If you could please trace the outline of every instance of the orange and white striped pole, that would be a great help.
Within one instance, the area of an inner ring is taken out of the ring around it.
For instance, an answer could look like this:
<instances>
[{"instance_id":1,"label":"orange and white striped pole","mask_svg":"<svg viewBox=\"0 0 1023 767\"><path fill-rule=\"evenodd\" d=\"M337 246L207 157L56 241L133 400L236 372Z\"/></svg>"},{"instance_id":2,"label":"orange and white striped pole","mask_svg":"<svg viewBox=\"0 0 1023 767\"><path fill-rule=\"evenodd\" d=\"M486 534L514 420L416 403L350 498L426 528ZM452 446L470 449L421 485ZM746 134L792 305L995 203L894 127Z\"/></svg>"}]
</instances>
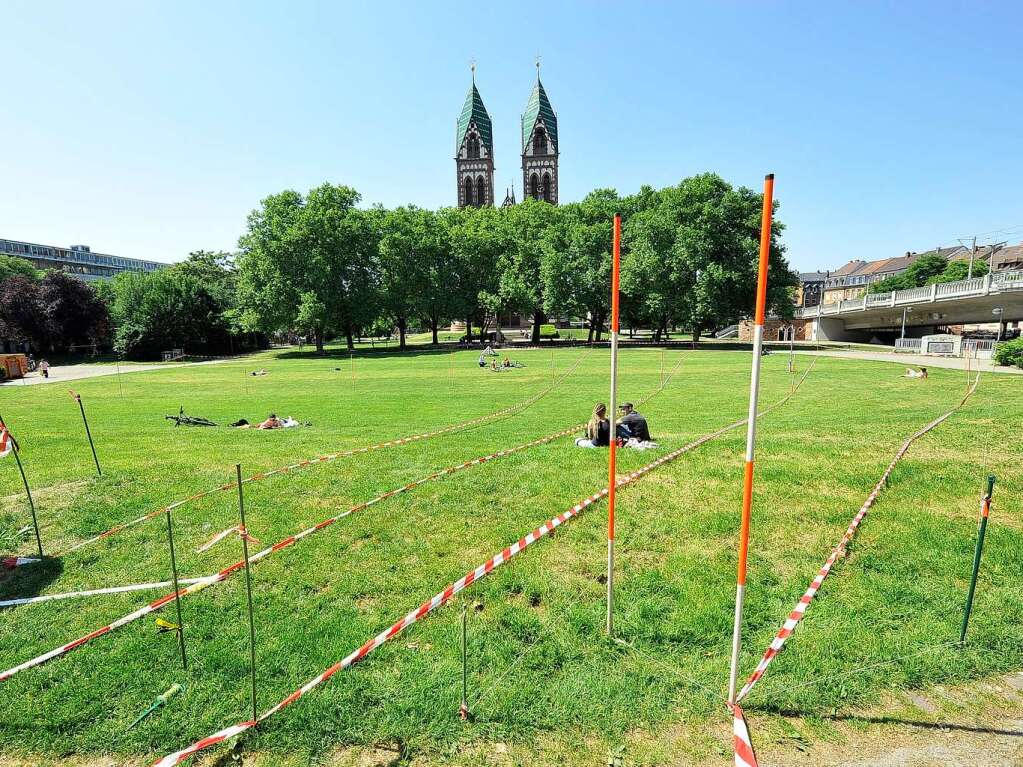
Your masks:
<instances>
[{"instance_id":1,"label":"orange and white striped pole","mask_svg":"<svg viewBox=\"0 0 1023 767\"><path fill-rule=\"evenodd\" d=\"M747 558L751 517L755 443L763 330L766 307L766 295L772 220L774 176L770 174L765 177L763 201L755 318L753 333L753 349L744 473L743 498L737 572L737 583L728 700L731 705L735 703L741 636L742 616L747 570Z\"/></svg>"},{"instance_id":2,"label":"orange and white striped pole","mask_svg":"<svg viewBox=\"0 0 1023 767\"><path fill-rule=\"evenodd\" d=\"M613 636L614 572L615 510L616 492L616 452L617 447L616 410L619 316L619 283L620 261L621 215L615 213L613 227L613 248L611 298L611 324L610 328L611 360L609 408L610 433L609 456L607 577L607 605L606 628L608 636Z\"/></svg>"}]
</instances>

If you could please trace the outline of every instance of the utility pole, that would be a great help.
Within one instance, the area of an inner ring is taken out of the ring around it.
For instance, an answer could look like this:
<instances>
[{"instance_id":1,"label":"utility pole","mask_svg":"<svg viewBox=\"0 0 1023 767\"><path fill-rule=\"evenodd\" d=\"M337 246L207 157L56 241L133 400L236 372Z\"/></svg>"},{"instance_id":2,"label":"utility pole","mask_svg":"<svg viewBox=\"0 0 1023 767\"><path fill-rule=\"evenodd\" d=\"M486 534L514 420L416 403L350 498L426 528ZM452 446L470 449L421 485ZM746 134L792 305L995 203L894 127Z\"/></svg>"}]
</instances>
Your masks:
<instances>
[{"instance_id":1,"label":"utility pole","mask_svg":"<svg viewBox=\"0 0 1023 767\"><path fill-rule=\"evenodd\" d=\"M972 239L971 253L969 262L967 279L972 279L973 264L976 254L977 249L976 244L976 235Z\"/></svg>"}]
</instances>

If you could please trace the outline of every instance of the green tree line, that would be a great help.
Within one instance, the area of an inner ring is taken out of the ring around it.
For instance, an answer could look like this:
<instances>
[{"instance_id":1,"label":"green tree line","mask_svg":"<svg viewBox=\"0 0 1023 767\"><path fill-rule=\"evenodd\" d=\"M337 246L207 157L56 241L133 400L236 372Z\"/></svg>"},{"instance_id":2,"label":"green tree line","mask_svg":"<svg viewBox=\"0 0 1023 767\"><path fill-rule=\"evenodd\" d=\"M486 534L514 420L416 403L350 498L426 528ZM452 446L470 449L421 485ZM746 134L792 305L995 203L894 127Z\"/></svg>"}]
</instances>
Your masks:
<instances>
[{"instance_id":1,"label":"green tree line","mask_svg":"<svg viewBox=\"0 0 1023 767\"><path fill-rule=\"evenodd\" d=\"M320 351L330 338L343 338L351 349L359 335L396 331L402 349L411 330L428 329L437 343L439 329L454 319L465 323L467 339L484 339L494 318L514 312L532 318L532 341L539 341L541 326L556 316L589 320L589 339L599 341L609 315L613 215L622 214L622 313L628 326L651 328L658 339L674 327L691 331L695 336L750 315L754 303L762 195L708 173L684 179L678 185L621 196L613 189L596 189L579 202L556 206L530 199L509 208L443 209L360 207L361 196L350 186L323 184L303 195L290 189L264 198L249 215L236 254L196 251L184 262L150 273L124 273L111 282L83 285L107 314L88 328L94 343L111 345L129 358L155 357L164 349L183 348L190 352L226 353L278 333L308 336ZM2 301L8 281L41 281L37 275L12 272L0 262L0 337L28 341L39 349L52 348L59 334L50 327L44 333ZM791 316L790 290L798 281L785 260L779 238L784 226L776 219L772 232L768 307L783 317ZM25 284L17 283L11 297L22 292Z\"/></svg>"}]
</instances>

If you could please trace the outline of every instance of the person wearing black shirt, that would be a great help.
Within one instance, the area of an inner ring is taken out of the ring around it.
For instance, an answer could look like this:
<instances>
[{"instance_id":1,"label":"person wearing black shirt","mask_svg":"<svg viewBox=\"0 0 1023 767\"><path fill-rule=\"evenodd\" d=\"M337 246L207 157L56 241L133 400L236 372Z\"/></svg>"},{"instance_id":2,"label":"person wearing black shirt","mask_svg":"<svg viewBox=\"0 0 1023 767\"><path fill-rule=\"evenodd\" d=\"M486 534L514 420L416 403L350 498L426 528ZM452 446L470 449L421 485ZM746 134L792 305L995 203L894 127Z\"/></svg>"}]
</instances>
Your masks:
<instances>
[{"instance_id":1,"label":"person wearing black shirt","mask_svg":"<svg viewBox=\"0 0 1023 767\"><path fill-rule=\"evenodd\" d=\"M606 411L606 404L597 402L590 420L586 426L586 436L576 440L576 445L582 447L608 447L610 443L610 423Z\"/></svg>"},{"instance_id":2,"label":"person wearing black shirt","mask_svg":"<svg viewBox=\"0 0 1023 767\"><path fill-rule=\"evenodd\" d=\"M642 442L648 442L652 441L647 422L644 416L634 409L634 405L630 402L625 402L620 407L624 414L617 421L618 427L616 430L619 435L628 438L634 438Z\"/></svg>"}]
</instances>

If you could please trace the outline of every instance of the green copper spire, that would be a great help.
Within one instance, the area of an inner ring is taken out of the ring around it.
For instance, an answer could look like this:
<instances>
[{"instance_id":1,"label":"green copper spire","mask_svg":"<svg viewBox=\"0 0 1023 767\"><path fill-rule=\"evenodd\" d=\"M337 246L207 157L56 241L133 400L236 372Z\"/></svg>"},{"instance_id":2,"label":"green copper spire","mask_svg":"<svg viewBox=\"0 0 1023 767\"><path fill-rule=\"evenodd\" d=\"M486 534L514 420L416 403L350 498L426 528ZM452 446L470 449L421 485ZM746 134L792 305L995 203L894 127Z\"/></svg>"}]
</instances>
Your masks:
<instances>
[{"instance_id":1,"label":"green copper spire","mask_svg":"<svg viewBox=\"0 0 1023 767\"><path fill-rule=\"evenodd\" d=\"M475 84L475 65L472 65L473 82L464 102L457 124L456 135L456 155L461 147L471 122L475 124L488 155L493 158L492 130L491 119L484 105L480 94Z\"/></svg>"},{"instance_id":2,"label":"green copper spire","mask_svg":"<svg viewBox=\"0 0 1023 767\"><path fill-rule=\"evenodd\" d=\"M542 118L552 142L551 151L558 153L558 139L557 118L541 82L539 78L539 65L537 65L537 79L521 120L522 132L522 150L525 151L533 133L534 128L538 118Z\"/></svg>"}]
</instances>

